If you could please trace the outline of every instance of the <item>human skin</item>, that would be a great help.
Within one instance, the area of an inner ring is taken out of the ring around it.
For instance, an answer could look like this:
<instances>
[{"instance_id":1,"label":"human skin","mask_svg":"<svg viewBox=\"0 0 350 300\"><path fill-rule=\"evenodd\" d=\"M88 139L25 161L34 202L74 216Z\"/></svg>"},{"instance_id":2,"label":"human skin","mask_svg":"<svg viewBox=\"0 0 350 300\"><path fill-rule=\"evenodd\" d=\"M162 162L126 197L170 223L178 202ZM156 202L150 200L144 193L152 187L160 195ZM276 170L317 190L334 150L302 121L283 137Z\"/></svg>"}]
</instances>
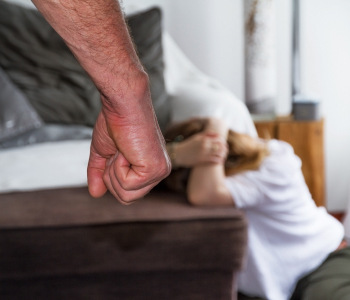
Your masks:
<instances>
[{"instance_id":1,"label":"human skin","mask_svg":"<svg viewBox=\"0 0 350 300\"><path fill-rule=\"evenodd\" d=\"M176 159L176 165L180 167L190 167L191 169L186 192L188 200L192 205L207 206L215 206L220 205L231 206L235 204L230 193L225 184L225 174L224 165L228 152L227 142L228 128L225 122L214 118L210 118L204 131L196 134L185 140L179 143L175 149Z\"/></svg>"},{"instance_id":2,"label":"human skin","mask_svg":"<svg viewBox=\"0 0 350 300\"><path fill-rule=\"evenodd\" d=\"M234 201L228 189L225 184L225 175L224 164L227 156L228 150L226 149L224 158L219 163L203 164L195 165L192 169L190 174L187 189L187 194L189 202L194 205L208 206L217 205L231 206L234 205ZM213 132L224 141L226 142L228 133L228 128L224 122L218 119L211 118L205 130L207 132Z\"/></svg>"},{"instance_id":3,"label":"human skin","mask_svg":"<svg viewBox=\"0 0 350 300\"><path fill-rule=\"evenodd\" d=\"M152 105L148 78L138 58L134 48L118 1L114 0L32 0L34 4L52 26L64 40L77 59L92 79L101 94L102 109L99 115L94 129L87 172L89 191L93 197L101 197L108 189L122 204L128 204L143 196L161 180L169 174L171 166L166 150L165 143L157 122Z\"/></svg>"},{"instance_id":4,"label":"human skin","mask_svg":"<svg viewBox=\"0 0 350 300\"><path fill-rule=\"evenodd\" d=\"M190 168L200 164L211 163L219 163L223 161L226 157L227 147L226 142L215 132L200 132L179 143L175 143L173 146L167 145L168 152L172 152L171 146L172 147L176 146L174 150L177 155L173 161L174 165L179 167Z\"/></svg>"}]
</instances>

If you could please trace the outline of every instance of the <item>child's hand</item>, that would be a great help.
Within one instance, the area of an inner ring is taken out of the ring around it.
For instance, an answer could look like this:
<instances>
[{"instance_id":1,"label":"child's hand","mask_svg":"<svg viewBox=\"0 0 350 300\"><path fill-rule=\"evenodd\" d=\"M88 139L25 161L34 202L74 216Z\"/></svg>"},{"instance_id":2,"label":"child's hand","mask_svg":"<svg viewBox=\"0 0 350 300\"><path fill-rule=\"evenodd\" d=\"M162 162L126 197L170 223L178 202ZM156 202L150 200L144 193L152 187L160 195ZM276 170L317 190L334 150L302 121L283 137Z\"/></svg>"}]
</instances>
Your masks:
<instances>
[{"instance_id":1,"label":"child's hand","mask_svg":"<svg viewBox=\"0 0 350 300\"><path fill-rule=\"evenodd\" d=\"M176 155L175 162L176 166L183 167L192 167L197 165L210 163L223 164L227 156L228 152L228 148L226 140L220 134L213 132L201 132L177 144L174 150Z\"/></svg>"}]
</instances>

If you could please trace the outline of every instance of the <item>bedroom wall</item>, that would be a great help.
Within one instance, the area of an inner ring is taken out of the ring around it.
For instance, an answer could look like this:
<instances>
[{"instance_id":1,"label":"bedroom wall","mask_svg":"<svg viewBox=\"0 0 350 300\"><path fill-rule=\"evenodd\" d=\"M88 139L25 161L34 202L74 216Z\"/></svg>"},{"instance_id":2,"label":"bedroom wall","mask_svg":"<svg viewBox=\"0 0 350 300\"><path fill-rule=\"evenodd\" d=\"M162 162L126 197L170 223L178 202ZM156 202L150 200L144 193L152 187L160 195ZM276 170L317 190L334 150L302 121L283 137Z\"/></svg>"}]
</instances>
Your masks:
<instances>
[{"instance_id":1,"label":"bedroom wall","mask_svg":"<svg viewBox=\"0 0 350 300\"><path fill-rule=\"evenodd\" d=\"M322 111L326 121L325 132L326 172L326 184L327 206L330 211L341 211L345 209L349 198L350 170L350 136L349 131L350 123L350 86L347 82L350 76L350 0L303 0L301 20L302 34L301 42L302 52L302 80L303 90L314 95L318 95L322 100ZM226 86L240 98L244 100L243 51L243 0L124 0L124 6L136 5L141 7L153 5L158 5L162 7L164 14L164 26L170 33L181 48L197 67L207 74L216 78ZM276 41L278 76L278 98L276 102L276 110L279 115L289 114L290 110L290 86L291 10L292 0L276 0ZM11 0L18 2L30 4L30 0Z\"/></svg>"}]
</instances>

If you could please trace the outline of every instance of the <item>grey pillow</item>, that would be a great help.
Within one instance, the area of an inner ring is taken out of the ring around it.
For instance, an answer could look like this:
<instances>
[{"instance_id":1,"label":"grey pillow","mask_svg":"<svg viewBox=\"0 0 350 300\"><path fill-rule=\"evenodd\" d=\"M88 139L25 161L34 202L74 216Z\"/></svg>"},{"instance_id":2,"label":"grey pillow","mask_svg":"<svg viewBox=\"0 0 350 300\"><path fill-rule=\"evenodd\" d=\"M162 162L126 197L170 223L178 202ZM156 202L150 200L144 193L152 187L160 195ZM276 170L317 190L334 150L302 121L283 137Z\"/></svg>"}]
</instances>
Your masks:
<instances>
[{"instance_id":1,"label":"grey pillow","mask_svg":"<svg viewBox=\"0 0 350 300\"><path fill-rule=\"evenodd\" d=\"M11 139L3 141L0 141L0 149L16 147L39 143L48 142L52 142L68 140L78 140L91 139L93 128L89 127L77 125L68 125L52 124L48 124L36 129L29 130Z\"/></svg>"},{"instance_id":2,"label":"grey pillow","mask_svg":"<svg viewBox=\"0 0 350 300\"><path fill-rule=\"evenodd\" d=\"M128 24L140 59L149 76L150 82L150 87L153 105L161 129L164 130L170 119L170 107L168 103L168 96L166 92L164 80L164 68L162 42L162 22L161 10L157 7L152 8L134 15L127 17Z\"/></svg>"},{"instance_id":3,"label":"grey pillow","mask_svg":"<svg viewBox=\"0 0 350 300\"><path fill-rule=\"evenodd\" d=\"M38 11L22 7L8 2L0 1L0 64L14 84L25 94L35 109L45 122L50 123L79 124L93 126L101 107L98 91L86 73L82 68L61 38L47 22Z\"/></svg>"},{"instance_id":4,"label":"grey pillow","mask_svg":"<svg viewBox=\"0 0 350 300\"><path fill-rule=\"evenodd\" d=\"M61 38L37 11L12 4L0 0L0 64L7 73L12 81L22 90L44 121L48 123L80 124L89 126L93 126L101 107L98 91L86 73L79 64ZM149 75L152 98L157 116L162 128L168 117L168 112L166 103L167 97L165 90L163 74L163 57L161 39L161 13L159 8L153 8L139 14L128 17L129 24L141 61Z\"/></svg>"},{"instance_id":5,"label":"grey pillow","mask_svg":"<svg viewBox=\"0 0 350 300\"><path fill-rule=\"evenodd\" d=\"M0 67L0 143L6 140L8 140L20 134L42 126L43 122L21 91L11 82L3 70Z\"/></svg>"}]
</instances>

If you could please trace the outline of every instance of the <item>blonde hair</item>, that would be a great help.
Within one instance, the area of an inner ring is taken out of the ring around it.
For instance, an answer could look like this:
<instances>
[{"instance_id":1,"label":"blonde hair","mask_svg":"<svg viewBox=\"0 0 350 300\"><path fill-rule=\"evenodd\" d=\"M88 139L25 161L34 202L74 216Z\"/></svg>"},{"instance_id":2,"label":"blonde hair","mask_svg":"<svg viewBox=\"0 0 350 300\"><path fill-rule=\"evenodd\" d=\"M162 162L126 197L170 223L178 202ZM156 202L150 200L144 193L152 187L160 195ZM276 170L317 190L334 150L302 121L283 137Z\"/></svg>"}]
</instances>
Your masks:
<instances>
[{"instance_id":1,"label":"blonde hair","mask_svg":"<svg viewBox=\"0 0 350 300\"><path fill-rule=\"evenodd\" d=\"M265 143L259 141L255 141L252 137L229 130L227 140L229 150L225 165L225 172L226 176L233 175L245 171L252 170L256 170L259 168L265 157L269 155L269 152ZM167 142L175 142L181 135L181 139L186 139L195 134L204 131L210 119L202 118L193 119L173 125L165 131L164 136ZM176 190L181 191L185 190L184 184L187 185L188 170L181 168L178 170L173 170L171 174L166 181L167 185Z\"/></svg>"}]
</instances>

